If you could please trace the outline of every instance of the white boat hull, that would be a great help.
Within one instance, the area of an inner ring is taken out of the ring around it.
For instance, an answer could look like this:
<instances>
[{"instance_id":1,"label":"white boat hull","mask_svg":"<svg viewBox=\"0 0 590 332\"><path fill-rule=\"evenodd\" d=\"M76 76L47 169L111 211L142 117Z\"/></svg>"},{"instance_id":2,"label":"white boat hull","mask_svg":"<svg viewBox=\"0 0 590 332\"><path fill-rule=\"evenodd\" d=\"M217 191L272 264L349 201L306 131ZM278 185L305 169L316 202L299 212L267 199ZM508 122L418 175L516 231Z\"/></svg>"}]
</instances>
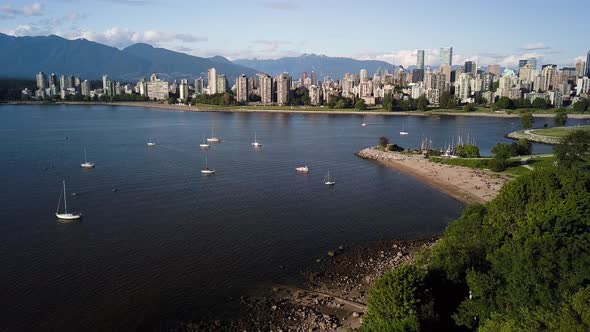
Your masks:
<instances>
[{"instance_id":1,"label":"white boat hull","mask_svg":"<svg viewBox=\"0 0 590 332\"><path fill-rule=\"evenodd\" d=\"M215 170L211 170L205 169L200 171L202 172L201 173L205 175L210 175L215 174Z\"/></svg>"},{"instance_id":2,"label":"white boat hull","mask_svg":"<svg viewBox=\"0 0 590 332\"><path fill-rule=\"evenodd\" d=\"M147 146L154 146L157 144L153 143L147 143Z\"/></svg>"},{"instance_id":3,"label":"white boat hull","mask_svg":"<svg viewBox=\"0 0 590 332\"><path fill-rule=\"evenodd\" d=\"M259 142L256 142L252 143L252 146L255 147L262 147L262 144L258 143Z\"/></svg>"},{"instance_id":4,"label":"white boat hull","mask_svg":"<svg viewBox=\"0 0 590 332\"><path fill-rule=\"evenodd\" d=\"M208 148L211 146L208 144L200 144L199 146L202 148Z\"/></svg>"},{"instance_id":5,"label":"white boat hull","mask_svg":"<svg viewBox=\"0 0 590 332\"><path fill-rule=\"evenodd\" d=\"M207 141L212 143L216 143L220 142L220 139L218 138L212 137L214 138L207 138Z\"/></svg>"},{"instance_id":6,"label":"white boat hull","mask_svg":"<svg viewBox=\"0 0 590 332\"><path fill-rule=\"evenodd\" d=\"M309 168L307 167L298 167L297 166L296 171L302 173L307 173L309 172Z\"/></svg>"},{"instance_id":7,"label":"white boat hull","mask_svg":"<svg viewBox=\"0 0 590 332\"><path fill-rule=\"evenodd\" d=\"M73 213L67 213L63 214L57 213L55 214L58 219L65 220L76 220L81 218L81 214Z\"/></svg>"},{"instance_id":8,"label":"white boat hull","mask_svg":"<svg viewBox=\"0 0 590 332\"><path fill-rule=\"evenodd\" d=\"M86 162L88 163L82 163L81 166L83 168L94 168L95 166L95 164L90 162Z\"/></svg>"},{"instance_id":9,"label":"white boat hull","mask_svg":"<svg viewBox=\"0 0 590 332\"><path fill-rule=\"evenodd\" d=\"M326 181L325 184L328 185L335 185L336 182L334 181Z\"/></svg>"},{"instance_id":10,"label":"white boat hull","mask_svg":"<svg viewBox=\"0 0 590 332\"><path fill-rule=\"evenodd\" d=\"M409 135L409 133L404 131L401 131L400 134L402 136Z\"/></svg>"}]
</instances>

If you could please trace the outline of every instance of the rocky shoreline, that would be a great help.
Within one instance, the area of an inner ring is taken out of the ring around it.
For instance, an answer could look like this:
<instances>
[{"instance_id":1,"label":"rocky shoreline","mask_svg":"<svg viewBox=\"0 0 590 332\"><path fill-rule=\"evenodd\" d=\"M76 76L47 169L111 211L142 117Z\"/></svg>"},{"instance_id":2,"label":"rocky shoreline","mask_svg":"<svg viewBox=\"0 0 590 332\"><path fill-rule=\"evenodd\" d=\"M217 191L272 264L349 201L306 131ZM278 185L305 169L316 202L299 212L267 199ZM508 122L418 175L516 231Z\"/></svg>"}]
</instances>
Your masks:
<instances>
[{"instance_id":1,"label":"rocky shoreline","mask_svg":"<svg viewBox=\"0 0 590 332\"><path fill-rule=\"evenodd\" d=\"M523 131L518 131L507 134L506 137L513 139L526 139L533 142L552 145L556 145L560 143L560 138L556 137L552 137L534 134L534 130L525 130Z\"/></svg>"},{"instance_id":2,"label":"rocky shoreline","mask_svg":"<svg viewBox=\"0 0 590 332\"><path fill-rule=\"evenodd\" d=\"M270 289L267 296L259 297L242 298L240 318L229 321L197 322L193 323L185 322L176 323L170 330L179 331L344 331L360 328L365 311L370 287L373 282L388 271L413 260L418 252L431 248L439 237L430 237L425 239L411 240L388 240L378 241L365 246L351 248L341 247L326 254L326 258L321 260L319 270L304 272L305 280L302 285L294 286L276 285Z\"/></svg>"}]
</instances>

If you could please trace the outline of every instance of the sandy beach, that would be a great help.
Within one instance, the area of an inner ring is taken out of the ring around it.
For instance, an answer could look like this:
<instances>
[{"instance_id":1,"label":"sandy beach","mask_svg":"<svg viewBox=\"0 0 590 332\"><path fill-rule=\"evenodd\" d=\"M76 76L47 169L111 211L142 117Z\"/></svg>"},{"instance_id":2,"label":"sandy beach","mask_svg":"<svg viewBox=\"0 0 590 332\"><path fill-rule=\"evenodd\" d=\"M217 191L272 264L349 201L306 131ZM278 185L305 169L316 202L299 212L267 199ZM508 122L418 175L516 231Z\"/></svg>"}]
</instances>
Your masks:
<instances>
[{"instance_id":1,"label":"sandy beach","mask_svg":"<svg viewBox=\"0 0 590 332\"><path fill-rule=\"evenodd\" d=\"M466 204L483 203L490 201L497 196L500 190L509 179L500 175L490 174L483 171L464 167L445 165L432 162L420 155L409 155L393 152L385 152L372 148L368 148L356 153L360 157L366 159L374 160L385 165L396 169L404 173L414 177L430 185L436 189Z\"/></svg>"},{"instance_id":2,"label":"sandy beach","mask_svg":"<svg viewBox=\"0 0 590 332\"><path fill-rule=\"evenodd\" d=\"M448 112L435 110L426 112L417 111L409 112L387 112L376 110L358 111L354 109L335 109L323 108L318 111L318 107L294 107L290 109L275 109L263 107L259 109L254 108L224 107L213 105L210 107L204 107L162 103L154 102L111 102L107 103L99 102L58 102L54 103L32 102L14 102L6 104L17 105L21 104L28 105L34 104L43 105L90 105L140 107L176 111L201 112L223 112L246 113L282 113L305 114L355 115L406 116L418 116L422 117L433 116L456 116L479 117L508 118L518 118L521 116L517 113L510 114L501 112ZM590 114L567 114L570 119L590 119ZM556 114L548 113L541 113L532 115L537 118L553 118Z\"/></svg>"}]
</instances>

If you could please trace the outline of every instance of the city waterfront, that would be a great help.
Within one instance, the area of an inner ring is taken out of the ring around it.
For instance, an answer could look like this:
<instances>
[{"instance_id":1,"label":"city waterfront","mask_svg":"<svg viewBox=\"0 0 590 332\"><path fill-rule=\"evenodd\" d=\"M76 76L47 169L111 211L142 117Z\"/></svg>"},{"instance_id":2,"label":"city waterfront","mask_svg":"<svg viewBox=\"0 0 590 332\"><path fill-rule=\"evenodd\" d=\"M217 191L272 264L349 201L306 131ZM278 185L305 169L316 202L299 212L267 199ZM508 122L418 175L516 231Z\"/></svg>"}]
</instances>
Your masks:
<instances>
[{"instance_id":1,"label":"city waterfront","mask_svg":"<svg viewBox=\"0 0 590 332\"><path fill-rule=\"evenodd\" d=\"M132 329L170 319L192 320L232 313L237 298L273 283L297 283L300 271L313 268L316 258L341 245L349 247L380 239L420 237L439 233L461 212L462 204L424 184L396 171L353 156L356 151L375 144L379 136L388 136L391 142L416 149L424 137L429 137L435 146L444 146L460 135L472 137L484 155L509 132L518 130L518 119L432 116L426 117L395 117L365 116L368 127L361 127L363 116L349 115L177 112L129 107L0 105L0 178L4 184L0 194L0 283L5 291L1 301L9 330ZM63 179L68 182L68 206L85 214L81 222L62 224L53 217ZM198 147L203 137L211 136L211 130L223 140L205 152ZM206 154L217 175L202 177ZM79 168L84 159L84 148L96 168L89 170ZM333 187L324 186L323 179L328 170L338 183ZM310 165L310 174L295 174L295 166ZM534 145L534 153L551 152L551 146ZM251 148L255 133L263 148ZM398 135L402 126L411 133L406 138ZM589 120L570 120L570 125L587 124ZM158 144L154 147L145 146L150 137Z\"/></svg>"}]
</instances>

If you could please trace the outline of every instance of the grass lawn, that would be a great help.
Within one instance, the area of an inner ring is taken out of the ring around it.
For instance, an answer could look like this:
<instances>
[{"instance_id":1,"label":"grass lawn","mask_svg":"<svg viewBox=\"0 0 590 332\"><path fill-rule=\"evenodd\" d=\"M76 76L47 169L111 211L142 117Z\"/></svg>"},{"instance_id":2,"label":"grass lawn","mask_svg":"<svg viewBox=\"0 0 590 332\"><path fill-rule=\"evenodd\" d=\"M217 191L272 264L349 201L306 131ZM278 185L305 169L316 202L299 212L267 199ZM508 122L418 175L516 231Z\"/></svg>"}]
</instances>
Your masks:
<instances>
[{"instance_id":1,"label":"grass lawn","mask_svg":"<svg viewBox=\"0 0 590 332\"><path fill-rule=\"evenodd\" d=\"M512 157L508 161L509 163L506 169L502 172L495 174L505 174L513 176L519 176L531 172L533 168L547 166L551 166L555 160L555 157L548 155L533 155L529 156ZM488 162L492 159L491 157L477 158L450 158L450 159L438 157L430 157L431 161L449 165L460 166L478 169L484 169L492 173L496 173L488 169ZM527 160L523 164L523 159Z\"/></svg>"},{"instance_id":2,"label":"grass lawn","mask_svg":"<svg viewBox=\"0 0 590 332\"><path fill-rule=\"evenodd\" d=\"M552 137L563 137L567 134L574 130L579 130L590 131L590 126L572 126L568 127L559 127L544 129L540 129L532 131L535 135L547 136Z\"/></svg>"}]
</instances>

